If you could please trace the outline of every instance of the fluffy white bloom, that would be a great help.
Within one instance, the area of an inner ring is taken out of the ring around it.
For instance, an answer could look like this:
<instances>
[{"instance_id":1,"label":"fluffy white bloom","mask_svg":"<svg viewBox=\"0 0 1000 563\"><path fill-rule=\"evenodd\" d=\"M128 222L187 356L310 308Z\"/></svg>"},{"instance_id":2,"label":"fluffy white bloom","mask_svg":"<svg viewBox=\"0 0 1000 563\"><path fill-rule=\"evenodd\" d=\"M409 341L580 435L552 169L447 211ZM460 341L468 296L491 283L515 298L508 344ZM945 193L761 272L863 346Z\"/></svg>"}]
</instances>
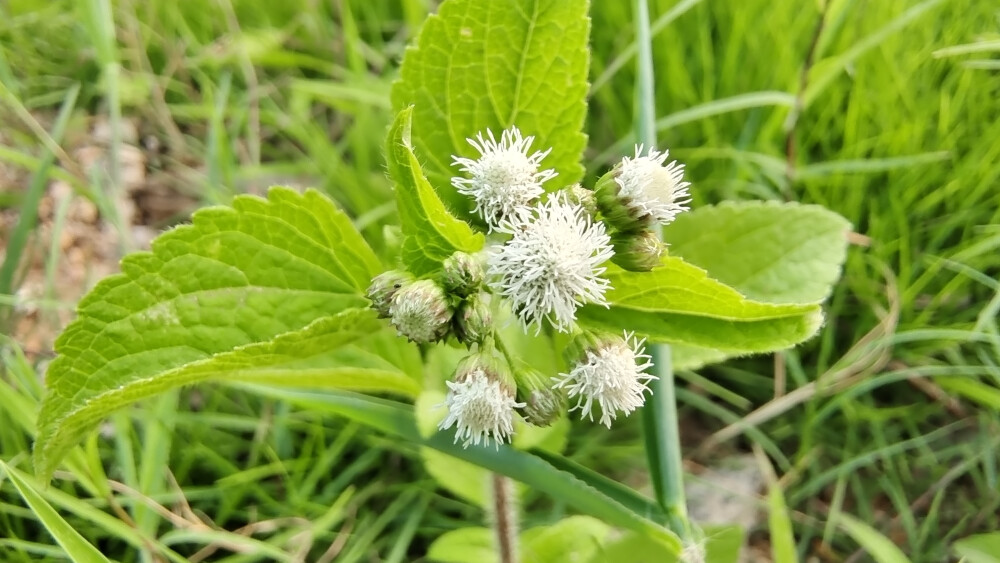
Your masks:
<instances>
[{"instance_id":1,"label":"fluffy white bloom","mask_svg":"<svg viewBox=\"0 0 1000 563\"><path fill-rule=\"evenodd\" d=\"M525 327L535 324L538 331L543 319L548 319L557 330L566 331L575 320L576 309L582 304L591 303L607 305L604 294L609 287L609 281L601 277L606 269L598 266L611 258L613 251L603 223L592 223L588 216L580 206L568 202L562 192L549 196L547 201L537 206L532 219L522 222L507 222L505 226L514 236L502 246L492 249L488 259L489 281L494 290L510 300Z\"/></svg>"},{"instance_id":2,"label":"fluffy white bloom","mask_svg":"<svg viewBox=\"0 0 1000 563\"><path fill-rule=\"evenodd\" d=\"M542 183L556 176L556 171L549 169L539 171L540 163L552 150L537 151L529 155L530 146L534 139L533 135L525 138L515 126L503 131L499 143L491 130L487 130L488 140L480 132L475 139L466 139L482 155L477 159L453 156L453 164L461 167L461 171L467 173L470 177L453 177L452 183L459 193L472 197L475 202L474 211L483 218L491 230L499 230L504 220L513 220L529 212L531 202L544 193Z\"/></svg>"},{"instance_id":3,"label":"fluffy white bloom","mask_svg":"<svg viewBox=\"0 0 1000 563\"><path fill-rule=\"evenodd\" d=\"M605 340L595 347L585 350L585 356L567 373L562 373L554 379L554 388L566 390L569 398L578 398L572 410L581 410L581 418L593 419L593 402L597 402L602 412L600 422L609 428L621 410L626 416L644 404L648 381L658 378L644 371L653 365L643 347L644 339L637 340L632 333L624 333L624 339L614 338Z\"/></svg>"},{"instance_id":4,"label":"fluffy white bloom","mask_svg":"<svg viewBox=\"0 0 1000 563\"><path fill-rule=\"evenodd\" d=\"M508 441L513 433L513 409L524 407L524 403L517 403L511 390L507 389L497 380L491 377L482 369L476 369L446 383L449 388L445 403L448 408L448 416L439 424L439 429L444 430L457 425L455 441L464 440L463 447L473 444L478 445L482 442L487 447L493 439L497 448L500 443Z\"/></svg>"},{"instance_id":5,"label":"fluffy white bloom","mask_svg":"<svg viewBox=\"0 0 1000 563\"><path fill-rule=\"evenodd\" d=\"M683 181L684 165L674 161L664 165L668 155L667 149L661 152L651 148L645 156L641 156L643 145L636 145L634 158L624 157L621 163L615 179L620 188L619 198L639 216L650 215L655 223L666 224L674 220L677 214L690 208L685 205L690 202L689 183Z\"/></svg>"}]
</instances>

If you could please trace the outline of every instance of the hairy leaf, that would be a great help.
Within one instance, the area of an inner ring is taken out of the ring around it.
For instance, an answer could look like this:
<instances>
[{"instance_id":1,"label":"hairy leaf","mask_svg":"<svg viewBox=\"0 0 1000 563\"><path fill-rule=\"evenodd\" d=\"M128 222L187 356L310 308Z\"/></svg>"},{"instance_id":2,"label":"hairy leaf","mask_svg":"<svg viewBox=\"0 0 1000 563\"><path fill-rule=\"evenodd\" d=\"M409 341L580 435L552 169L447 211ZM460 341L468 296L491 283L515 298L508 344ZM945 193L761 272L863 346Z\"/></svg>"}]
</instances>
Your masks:
<instances>
[{"instance_id":1,"label":"hairy leaf","mask_svg":"<svg viewBox=\"0 0 1000 563\"><path fill-rule=\"evenodd\" d=\"M705 271L676 257L666 257L661 265L650 272L634 273L612 266L606 274L613 288L607 295L611 307L588 305L578 311L580 322L595 327L613 331L629 330L648 337L653 341L686 344L720 349L735 353L765 352L790 347L812 336L822 323L822 312L817 304L773 304L749 300L732 288L710 278Z\"/></svg>"},{"instance_id":2,"label":"hairy leaf","mask_svg":"<svg viewBox=\"0 0 1000 563\"><path fill-rule=\"evenodd\" d=\"M699 208L689 213L680 214L675 221L664 229L664 238L670 245L670 253L708 271L713 278L734 287L749 298L772 303L819 303L827 298L839 277L846 255L847 237L850 225L843 217L820 206L770 202L728 202L719 205Z\"/></svg>"},{"instance_id":3,"label":"hairy leaf","mask_svg":"<svg viewBox=\"0 0 1000 563\"><path fill-rule=\"evenodd\" d=\"M401 67L401 79L394 85L391 96L395 111L414 105L414 147L426 163L425 168L430 181L452 208L465 213L470 209L468 200L456 192L449 182L456 170L451 166L451 155L474 157L479 155L465 140L488 128L499 136L500 130L516 124L525 135L535 135L534 149L553 148L541 166L555 169L559 176L545 185L550 190L579 181L584 171L580 162L587 138L582 132L586 108L589 55L587 48L589 32L588 2L555 0L513 0L504 3L487 0L445 0L438 13L425 21L415 47L408 48Z\"/></svg>"},{"instance_id":4,"label":"hairy leaf","mask_svg":"<svg viewBox=\"0 0 1000 563\"><path fill-rule=\"evenodd\" d=\"M395 183L397 205L402 231L405 236L402 247L402 257L409 270L420 276L440 268L441 262L457 250L473 253L481 249L484 243L484 235L473 231L467 223L452 216L427 180L414 152L411 129L413 108L409 106L398 113L387 137L387 161L390 175Z\"/></svg>"},{"instance_id":5,"label":"hairy leaf","mask_svg":"<svg viewBox=\"0 0 1000 563\"><path fill-rule=\"evenodd\" d=\"M154 240L152 251L130 255L122 261L122 273L103 280L79 303L79 318L69 326L55 343L58 356L49 368L34 454L37 472L46 478L66 451L111 410L166 389L225 374L273 380L300 358L303 366L329 352L323 362L343 361L348 371L327 370L328 384L408 388L398 367L366 356L352 358L350 350L332 351L382 327L368 312L345 313L344 317L311 323L368 303L361 293L382 266L348 219L328 198L312 190L302 194L286 188L273 188L266 199L250 196L238 196L231 207L206 208L194 214L193 224L175 229ZM298 381L320 377L316 363L295 375ZM364 372L380 383L360 385Z\"/></svg>"}]
</instances>

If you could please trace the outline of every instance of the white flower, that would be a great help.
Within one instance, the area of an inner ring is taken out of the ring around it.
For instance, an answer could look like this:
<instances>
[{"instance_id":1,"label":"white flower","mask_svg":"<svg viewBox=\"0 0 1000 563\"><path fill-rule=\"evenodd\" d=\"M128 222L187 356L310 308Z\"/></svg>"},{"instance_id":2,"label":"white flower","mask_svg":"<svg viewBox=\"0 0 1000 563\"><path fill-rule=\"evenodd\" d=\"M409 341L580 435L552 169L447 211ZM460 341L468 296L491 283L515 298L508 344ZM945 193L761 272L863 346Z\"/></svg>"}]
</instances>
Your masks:
<instances>
[{"instance_id":1,"label":"white flower","mask_svg":"<svg viewBox=\"0 0 1000 563\"><path fill-rule=\"evenodd\" d=\"M686 204L690 202L689 183L683 181L684 166L674 161L664 165L668 155L667 149L661 152L651 148L646 156L641 156L643 145L636 145L634 158L624 157L621 163L615 179L620 188L619 197L638 216L650 215L655 223L666 224L672 222L678 213L688 210Z\"/></svg>"},{"instance_id":2,"label":"white flower","mask_svg":"<svg viewBox=\"0 0 1000 563\"><path fill-rule=\"evenodd\" d=\"M466 373L454 381L446 382L449 389L445 403L449 410L447 417L440 424L438 429L445 430L457 424L455 441L464 440L463 448L470 444L489 446L492 438L498 448L500 443L510 440L513 433L513 408L523 408L526 404L516 402L512 392L504 387L499 381L489 376L480 368Z\"/></svg>"},{"instance_id":3,"label":"white flower","mask_svg":"<svg viewBox=\"0 0 1000 563\"><path fill-rule=\"evenodd\" d=\"M593 402L597 402L602 412L600 422L609 428L620 410L626 416L644 404L648 381L658 378L644 371L653 365L643 347L644 339L637 340L632 333L624 333L624 339L615 338L605 340L595 347L586 350L584 358L574 366L569 373L562 373L554 379L556 389L565 389L570 399L577 397L576 405L570 410L581 410L581 418L593 419Z\"/></svg>"},{"instance_id":4,"label":"white flower","mask_svg":"<svg viewBox=\"0 0 1000 563\"><path fill-rule=\"evenodd\" d=\"M524 137L515 126L503 131L499 143L491 130L487 130L488 140L480 132L475 139L466 139L482 155L477 159L453 156L453 164L461 166L461 171L469 174L470 178L454 177L452 183L459 193L472 197L475 202L474 211L483 218L491 230L498 230L504 220L512 220L528 212L531 202L544 193L542 183L556 176L556 172L550 169L539 171L540 162L551 152L551 148L545 151L537 151L529 156L530 145L535 140L533 136Z\"/></svg>"},{"instance_id":5,"label":"white flower","mask_svg":"<svg viewBox=\"0 0 1000 563\"><path fill-rule=\"evenodd\" d=\"M580 206L567 202L564 193L558 192L536 207L533 219L523 222L507 222L505 226L514 236L501 247L493 249L488 258L488 267L491 286L510 301L525 327L535 324L538 331L543 319L548 319L557 330L566 331L575 320L576 308L588 302L607 306L604 294L611 284L601 276L606 269L598 266L612 257L613 251L603 223L592 223L588 216Z\"/></svg>"}]
</instances>

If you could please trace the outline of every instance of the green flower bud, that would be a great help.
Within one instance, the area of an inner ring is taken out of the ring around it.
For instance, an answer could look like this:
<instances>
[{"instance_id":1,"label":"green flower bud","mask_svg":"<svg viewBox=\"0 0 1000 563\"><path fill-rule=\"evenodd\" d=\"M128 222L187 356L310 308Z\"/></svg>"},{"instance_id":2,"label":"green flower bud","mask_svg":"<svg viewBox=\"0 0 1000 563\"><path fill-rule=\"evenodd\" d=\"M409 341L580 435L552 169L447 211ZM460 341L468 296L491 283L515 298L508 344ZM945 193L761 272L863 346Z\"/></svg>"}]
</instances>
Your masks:
<instances>
[{"instance_id":1,"label":"green flower bud","mask_svg":"<svg viewBox=\"0 0 1000 563\"><path fill-rule=\"evenodd\" d=\"M514 375L518 390L517 395L518 400L524 404L520 412L528 423L538 426L550 426L565 411L566 405L563 393L552 388L552 379L541 372L526 365L521 365L515 370Z\"/></svg>"},{"instance_id":2,"label":"green flower bud","mask_svg":"<svg viewBox=\"0 0 1000 563\"><path fill-rule=\"evenodd\" d=\"M633 233L618 232L611 236L611 240L615 253L611 261L628 271L643 272L650 271L661 263L662 258L666 251L666 247L658 238L654 232L646 230Z\"/></svg>"},{"instance_id":3,"label":"green flower bud","mask_svg":"<svg viewBox=\"0 0 1000 563\"><path fill-rule=\"evenodd\" d=\"M441 277L442 284L447 293L465 297L479 291L484 279L484 271L481 262L474 256L464 252L456 252L443 261L443 273Z\"/></svg>"},{"instance_id":4,"label":"green flower bud","mask_svg":"<svg viewBox=\"0 0 1000 563\"><path fill-rule=\"evenodd\" d=\"M578 205L582 207L590 218L592 222L596 220L598 209L597 201L595 193L591 190L584 188L578 183L569 187L565 190L567 194L567 201Z\"/></svg>"},{"instance_id":5,"label":"green flower bud","mask_svg":"<svg viewBox=\"0 0 1000 563\"><path fill-rule=\"evenodd\" d=\"M441 340L447 336L453 312L441 287L431 280L419 280L401 288L395 293L389 308L392 323L400 334L417 343L428 343Z\"/></svg>"},{"instance_id":6,"label":"green flower bud","mask_svg":"<svg viewBox=\"0 0 1000 563\"><path fill-rule=\"evenodd\" d=\"M389 270L375 277L367 290L366 295L372 302L372 306L378 313L379 318L388 318L390 315L389 311L392 300L396 293L405 286L411 283L413 279L412 275L407 272L398 270Z\"/></svg>"},{"instance_id":7,"label":"green flower bud","mask_svg":"<svg viewBox=\"0 0 1000 563\"><path fill-rule=\"evenodd\" d=\"M608 173L599 179L595 189L598 205L606 220L619 230L628 232L646 229L656 224L667 224L673 221L678 214L689 209L687 205L690 201L689 182L683 181L684 165L675 161L667 162L668 152L651 149L644 156L641 145L636 147L635 157L626 157Z\"/></svg>"},{"instance_id":8,"label":"green flower bud","mask_svg":"<svg viewBox=\"0 0 1000 563\"><path fill-rule=\"evenodd\" d=\"M492 314L485 297L481 292L468 297L459 307L454 319L455 333L458 340L470 346L474 343L482 343L493 329Z\"/></svg>"}]
</instances>

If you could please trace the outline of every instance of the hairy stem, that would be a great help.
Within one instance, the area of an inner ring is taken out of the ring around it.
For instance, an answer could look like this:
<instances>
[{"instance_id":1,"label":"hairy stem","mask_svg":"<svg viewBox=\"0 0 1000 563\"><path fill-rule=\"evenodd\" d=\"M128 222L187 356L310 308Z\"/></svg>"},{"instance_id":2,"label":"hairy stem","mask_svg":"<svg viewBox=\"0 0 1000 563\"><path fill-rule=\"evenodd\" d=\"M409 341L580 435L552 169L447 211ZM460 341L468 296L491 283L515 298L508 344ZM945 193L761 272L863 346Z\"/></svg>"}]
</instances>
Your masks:
<instances>
[{"instance_id":1,"label":"hairy stem","mask_svg":"<svg viewBox=\"0 0 1000 563\"><path fill-rule=\"evenodd\" d=\"M518 563L518 548L517 539L518 529L517 514L511 481L500 474L494 473L491 476L493 520L493 524L500 563Z\"/></svg>"}]
</instances>

